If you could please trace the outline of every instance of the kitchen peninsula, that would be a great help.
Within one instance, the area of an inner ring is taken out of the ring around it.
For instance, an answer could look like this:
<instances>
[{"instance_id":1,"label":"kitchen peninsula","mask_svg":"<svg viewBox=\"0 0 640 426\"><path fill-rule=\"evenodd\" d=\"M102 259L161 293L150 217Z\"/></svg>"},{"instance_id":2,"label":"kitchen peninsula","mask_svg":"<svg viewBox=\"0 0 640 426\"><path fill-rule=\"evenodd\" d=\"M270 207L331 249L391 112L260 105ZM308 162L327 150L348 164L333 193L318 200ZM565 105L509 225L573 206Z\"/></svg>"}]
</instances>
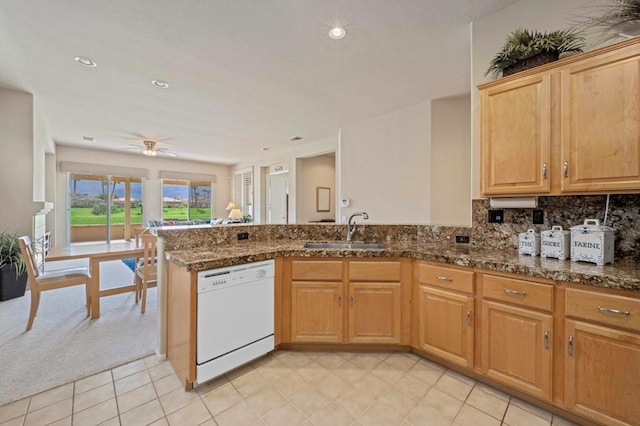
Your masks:
<instances>
[{"instance_id":1,"label":"kitchen peninsula","mask_svg":"<svg viewBox=\"0 0 640 426\"><path fill-rule=\"evenodd\" d=\"M516 250L496 250L452 243L457 235L469 235L469 228L452 228L423 225L363 225L361 240L385 244L385 249L304 249L306 241L341 241L344 237L344 225L316 224L312 225L242 225L219 228L159 229L158 236L163 239L167 261L167 355L187 389L195 383L195 348L196 278L199 271L275 258L275 347L299 349L356 350L388 349L411 351L546 407L606 424L638 424L640 420L633 395L640 391L640 281L640 272L635 264L622 262L604 266L518 255ZM237 233L249 232L249 240L237 241Z\"/></svg>"}]
</instances>

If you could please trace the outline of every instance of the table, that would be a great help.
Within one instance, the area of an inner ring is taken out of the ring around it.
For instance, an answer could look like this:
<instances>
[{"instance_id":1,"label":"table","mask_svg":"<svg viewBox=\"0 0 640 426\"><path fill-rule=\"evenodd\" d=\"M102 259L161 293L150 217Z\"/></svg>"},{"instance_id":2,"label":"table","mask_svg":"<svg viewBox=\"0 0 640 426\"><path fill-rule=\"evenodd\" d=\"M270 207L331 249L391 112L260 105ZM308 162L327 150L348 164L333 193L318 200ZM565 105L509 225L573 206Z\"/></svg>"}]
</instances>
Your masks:
<instances>
[{"instance_id":1,"label":"table","mask_svg":"<svg viewBox=\"0 0 640 426\"><path fill-rule=\"evenodd\" d=\"M132 291L136 291L133 283L127 285L104 290L100 290L100 263L105 261L120 260L130 258L139 258L143 257L143 247L137 247L135 242L131 241L121 242L81 245L77 245L63 248L53 248L45 260L50 261L55 261L85 258L89 258L89 269L91 274L91 278L89 284L89 290L91 297L91 316L94 320L100 317L100 306L99 299L103 297Z\"/></svg>"}]
</instances>

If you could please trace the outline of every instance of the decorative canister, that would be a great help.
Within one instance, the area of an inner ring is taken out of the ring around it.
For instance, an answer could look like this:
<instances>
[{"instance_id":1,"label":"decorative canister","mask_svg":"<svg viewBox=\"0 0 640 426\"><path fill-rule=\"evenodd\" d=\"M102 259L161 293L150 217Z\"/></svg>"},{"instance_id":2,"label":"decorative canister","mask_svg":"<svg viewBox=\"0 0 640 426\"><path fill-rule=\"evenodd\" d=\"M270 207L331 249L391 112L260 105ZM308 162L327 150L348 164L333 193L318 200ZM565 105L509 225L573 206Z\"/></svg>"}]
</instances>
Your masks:
<instances>
[{"instance_id":1,"label":"decorative canister","mask_svg":"<svg viewBox=\"0 0 640 426\"><path fill-rule=\"evenodd\" d=\"M540 252L540 234L536 233L533 229L528 229L527 232L519 234L519 254L524 254L528 255L537 256Z\"/></svg>"},{"instance_id":2,"label":"decorative canister","mask_svg":"<svg viewBox=\"0 0 640 426\"><path fill-rule=\"evenodd\" d=\"M594 263L598 265L603 265L607 263L613 263L614 257L614 232L612 228L600 225L598 219L585 219L584 224L571 227L571 261L582 261Z\"/></svg>"},{"instance_id":3,"label":"decorative canister","mask_svg":"<svg viewBox=\"0 0 640 426\"><path fill-rule=\"evenodd\" d=\"M541 231L541 251L540 253L541 257L555 258L564 260L570 257L570 246L571 232L568 230L563 230L562 226L552 226L552 230Z\"/></svg>"}]
</instances>

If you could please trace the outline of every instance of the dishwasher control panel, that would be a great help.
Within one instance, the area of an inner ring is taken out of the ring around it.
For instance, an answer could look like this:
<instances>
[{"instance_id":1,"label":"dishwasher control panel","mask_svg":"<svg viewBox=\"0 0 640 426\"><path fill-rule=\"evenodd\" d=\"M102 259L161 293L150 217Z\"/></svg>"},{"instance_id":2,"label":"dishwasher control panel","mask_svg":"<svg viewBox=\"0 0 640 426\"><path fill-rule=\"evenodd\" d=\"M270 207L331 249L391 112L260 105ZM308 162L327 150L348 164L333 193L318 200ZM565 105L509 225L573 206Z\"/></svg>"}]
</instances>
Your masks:
<instances>
[{"instance_id":1,"label":"dishwasher control panel","mask_svg":"<svg viewBox=\"0 0 640 426\"><path fill-rule=\"evenodd\" d=\"M230 286L264 279L274 277L275 273L274 260L269 260L228 267L198 272L198 293L216 290Z\"/></svg>"}]
</instances>

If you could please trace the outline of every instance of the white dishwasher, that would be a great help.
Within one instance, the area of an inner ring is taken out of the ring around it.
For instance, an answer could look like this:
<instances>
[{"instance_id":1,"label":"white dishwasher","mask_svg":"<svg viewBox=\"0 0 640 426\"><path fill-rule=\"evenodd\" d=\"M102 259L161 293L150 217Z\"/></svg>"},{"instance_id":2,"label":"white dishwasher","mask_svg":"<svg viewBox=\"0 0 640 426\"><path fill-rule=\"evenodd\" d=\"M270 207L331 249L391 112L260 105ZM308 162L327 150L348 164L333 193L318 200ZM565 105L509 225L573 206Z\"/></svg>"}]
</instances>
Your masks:
<instances>
[{"instance_id":1,"label":"white dishwasher","mask_svg":"<svg viewBox=\"0 0 640 426\"><path fill-rule=\"evenodd\" d=\"M274 260L258 262L198 272L196 364L196 384L201 384L273 350L274 346Z\"/></svg>"}]
</instances>

